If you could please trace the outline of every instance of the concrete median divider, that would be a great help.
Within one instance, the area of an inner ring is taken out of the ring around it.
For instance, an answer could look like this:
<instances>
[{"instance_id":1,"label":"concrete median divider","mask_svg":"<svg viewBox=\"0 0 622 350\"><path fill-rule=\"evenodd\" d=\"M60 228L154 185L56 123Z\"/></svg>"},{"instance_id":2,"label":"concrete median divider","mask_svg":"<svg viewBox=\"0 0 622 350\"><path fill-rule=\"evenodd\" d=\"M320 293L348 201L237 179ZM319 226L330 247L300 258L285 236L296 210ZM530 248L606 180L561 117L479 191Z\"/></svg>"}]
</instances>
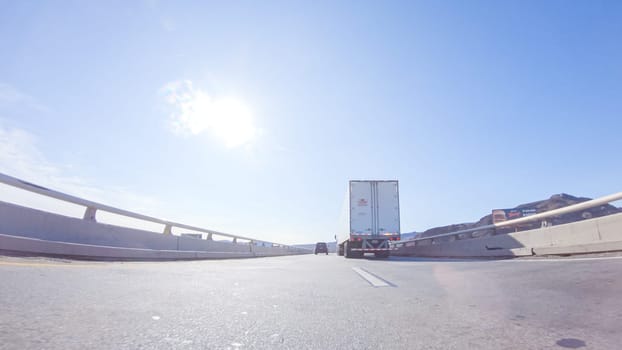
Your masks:
<instances>
[{"instance_id":1,"label":"concrete median divider","mask_svg":"<svg viewBox=\"0 0 622 350\"><path fill-rule=\"evenodd\" d=\"M615 214L607 216L562 225L545 227L540 229L524 231L487 237L462 239L446 242L435 242L433 238L407 242L398 243L392 254L399 256L446 257L513 257L535 255L565 255L617 251L622 251L622 214Z\"/></svg>"},{"instance_id":2,"label":"concrete median divider","mask_svg":"<svg viewBox=\"0 0 622 350\"><path fill-rule=\"evenodd\" d=\"M310 253L306 251L279 246L264 247L255 245L251 242L240 243L226 242L172 235L100 223L51 213L0 201L0 251L17 254L57 256L63 256L90 259L149 260L210 259L261 257Z\"/></svg>"}]
</instances>

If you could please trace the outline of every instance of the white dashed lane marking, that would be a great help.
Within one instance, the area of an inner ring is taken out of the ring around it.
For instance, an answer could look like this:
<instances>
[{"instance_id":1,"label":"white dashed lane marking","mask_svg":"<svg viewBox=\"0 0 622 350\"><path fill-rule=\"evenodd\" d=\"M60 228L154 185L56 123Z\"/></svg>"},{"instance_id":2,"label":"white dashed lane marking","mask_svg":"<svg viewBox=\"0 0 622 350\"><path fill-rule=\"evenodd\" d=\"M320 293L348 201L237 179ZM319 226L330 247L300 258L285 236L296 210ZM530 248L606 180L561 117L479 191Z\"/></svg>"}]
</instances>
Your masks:
<instances>
[{"instance_id":1,"label":"white dashed lane marking","mask_svg":"<svg viewBox=\"0 0 622 350\"><path fill-rule=\"evenodd\" d=\"M391 286L390 284L383 280L366 271L361 268L357 267L352 267L352 269L364 279L369 282L372 286L377 287L386 287Z\"/></svg>"}]
</instances>

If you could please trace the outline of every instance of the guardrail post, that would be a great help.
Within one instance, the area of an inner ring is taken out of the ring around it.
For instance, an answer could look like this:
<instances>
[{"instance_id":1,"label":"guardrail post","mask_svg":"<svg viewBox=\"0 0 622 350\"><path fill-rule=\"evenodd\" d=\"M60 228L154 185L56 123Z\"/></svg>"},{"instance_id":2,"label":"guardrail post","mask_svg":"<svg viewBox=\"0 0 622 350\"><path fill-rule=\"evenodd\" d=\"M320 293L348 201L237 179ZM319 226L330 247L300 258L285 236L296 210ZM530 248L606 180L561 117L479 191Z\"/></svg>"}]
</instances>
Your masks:
<instances>
[{"instance_id":1,"label":"guardrail post","mask_svg":"<svg viewBox=\"0 0 622 350\"><path fill-rule=\"evenodd\" d=\"M91 221L96 222L96 216L97 208L91 207L87 207L84 214L83 219L87 221Z\"/></svg>"},{"instance_id":2,"label":"guardrail post","mask_svg":"<svg viewBox=\"0 0 622 350\"><path fill-rule=\"evenodd\" d=\"M171 235L172 233L172 227L170 224L165 226L163 234L166 235Z\"/></svg>"}]
</instances>

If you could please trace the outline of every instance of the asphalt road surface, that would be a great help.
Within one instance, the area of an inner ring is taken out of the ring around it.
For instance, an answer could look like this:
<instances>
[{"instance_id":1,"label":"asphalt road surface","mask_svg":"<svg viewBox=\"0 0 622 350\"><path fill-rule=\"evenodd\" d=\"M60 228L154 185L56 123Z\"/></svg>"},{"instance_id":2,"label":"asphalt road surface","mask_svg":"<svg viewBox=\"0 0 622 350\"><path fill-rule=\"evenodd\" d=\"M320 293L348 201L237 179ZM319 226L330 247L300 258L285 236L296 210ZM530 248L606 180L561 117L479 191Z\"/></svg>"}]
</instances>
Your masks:
<instances>
[{"instance_id":1,"label":"asphalt road surface","mask_svg":"<svg viewBox=\"0 0 622 350\"><path fill-rule=\"evenodd\" d=\"M437 260L429 259L349 260L333 255L307 256L235 260L179 262L91 262L38 258L0 257L0 349L444 349L620 349L622 344L622 258L482 261Z\"/></svg>"}]
</instances>

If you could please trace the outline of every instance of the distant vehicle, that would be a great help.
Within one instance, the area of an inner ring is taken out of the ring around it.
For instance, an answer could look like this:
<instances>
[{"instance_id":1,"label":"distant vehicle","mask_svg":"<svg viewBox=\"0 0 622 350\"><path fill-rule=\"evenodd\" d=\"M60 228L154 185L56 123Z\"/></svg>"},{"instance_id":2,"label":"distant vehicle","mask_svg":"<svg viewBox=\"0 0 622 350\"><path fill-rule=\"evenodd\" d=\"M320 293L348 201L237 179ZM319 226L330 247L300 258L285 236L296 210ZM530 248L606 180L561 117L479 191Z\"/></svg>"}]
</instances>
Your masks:
<instances>
[{"instance_id":1,"label":"distant vehicle","mask_svg":"<svg viewBox=\"0 0 622 350\"><path fill-rule=\"evenodd\" d=\"M316 256L318 253L325 253L327 256L328 254L328 248L326 243L322 242L321 242L316 243L314 254L315 252Z\"/></svg>"},{"instance_id":2,"label":"distant vehicle","mask_svg":"<svg viewBox=\"0 0 622 350\"><path fill-rule=\"evenodd\" d=\"M337 236L338 255L343 255L347 258L358 258L363 257L365 253L372 253L379 258L388 258L391 250L389 242L400 240L399 196L398 181L394 180L384 181L372 180L366 181L349 181L348 198L348 209L343 212L343 227Z\"/></svg>"}]
</instances>

